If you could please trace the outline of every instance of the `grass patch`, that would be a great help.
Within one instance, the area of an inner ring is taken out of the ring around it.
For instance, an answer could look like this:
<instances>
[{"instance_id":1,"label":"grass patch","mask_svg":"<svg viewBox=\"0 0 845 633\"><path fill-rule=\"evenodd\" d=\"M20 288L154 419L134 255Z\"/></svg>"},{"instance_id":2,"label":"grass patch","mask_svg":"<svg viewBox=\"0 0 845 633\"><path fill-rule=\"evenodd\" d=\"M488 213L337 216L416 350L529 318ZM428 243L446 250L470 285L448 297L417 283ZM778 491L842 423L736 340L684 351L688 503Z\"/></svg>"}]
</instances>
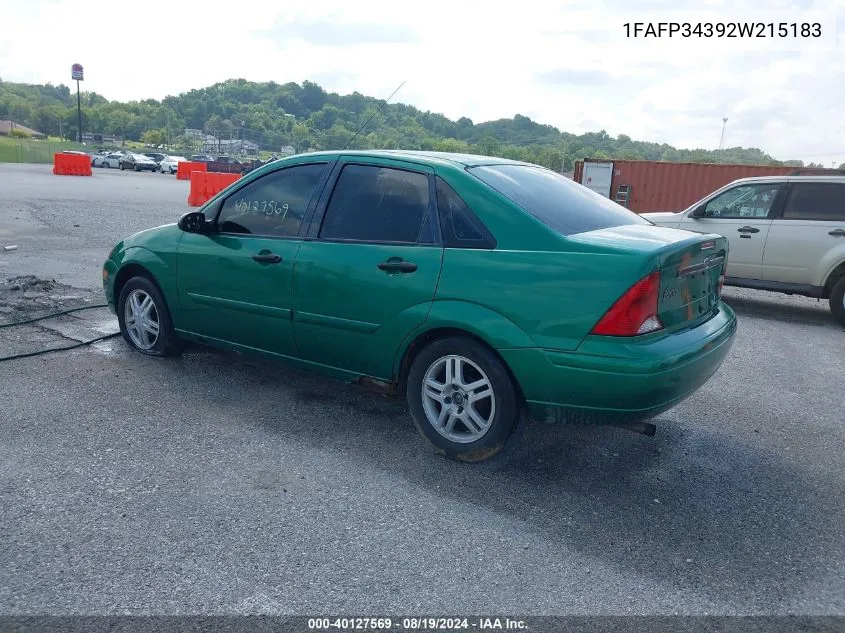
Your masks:
<instances>
[{"instance_id":1,"label":"grass patch","mask_svg":"<svg viewBox=\"0 0 845 633\"><path fill-rule=\"evenodd\" d=\"M68 142L55 139L41 140L0 137L0 162L23 163L43 163L52 164L54 153L70 150L92 151L92 147L73 142Z\"/></svg>"}]
</instances>

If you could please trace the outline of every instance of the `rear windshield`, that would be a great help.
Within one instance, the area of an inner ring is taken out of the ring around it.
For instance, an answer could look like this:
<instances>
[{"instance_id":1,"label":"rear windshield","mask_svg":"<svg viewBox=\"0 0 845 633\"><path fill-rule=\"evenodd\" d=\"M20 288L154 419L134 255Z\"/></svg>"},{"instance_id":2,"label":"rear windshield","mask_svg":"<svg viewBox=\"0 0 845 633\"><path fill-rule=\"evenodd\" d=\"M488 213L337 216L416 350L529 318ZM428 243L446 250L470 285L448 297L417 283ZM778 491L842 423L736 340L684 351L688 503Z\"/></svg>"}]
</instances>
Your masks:
<instances>
[{"instance_id":1,"label":"rear windshield","mask_svg":"<svg viewBox=\"0 0 845 633\"><path fill-rule=\"evenodd\" d=\"M467 168L469 172L562 235L567 235L631 224L650 224L650 222L610 200L575 182L545 168L522 165L494 165Z\"/></svg>"}]
</instances>

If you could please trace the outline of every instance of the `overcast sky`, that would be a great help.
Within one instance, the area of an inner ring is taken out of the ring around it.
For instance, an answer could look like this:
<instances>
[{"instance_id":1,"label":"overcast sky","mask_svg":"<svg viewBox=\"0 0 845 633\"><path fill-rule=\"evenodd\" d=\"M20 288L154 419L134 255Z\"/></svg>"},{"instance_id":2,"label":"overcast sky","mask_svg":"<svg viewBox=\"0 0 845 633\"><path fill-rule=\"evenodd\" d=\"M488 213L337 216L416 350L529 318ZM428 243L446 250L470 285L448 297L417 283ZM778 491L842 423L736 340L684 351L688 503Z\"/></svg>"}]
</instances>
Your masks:
<instances>
[{"instance_id":1,"label":"overcast sky","mask_svg":"<svg viewBox=\"0 0 845 633\"><path fill-rule=\"evenodd\" d=\"M408 82L393 100L456 118L466 115L476 122L522 114L572 133L600 130L683 147L718 148L723 116L728 117L724 146L759 147L778 158L840 164L845 162L845 8L840 0L631 0L486 2L473 0L427 0L423 3L382 0L297 0L104 2L100 0L0 0L0 78L11 81L70 83L70 65L77 61L85 66L84 88L116 100L159 98L233 78L278 82L314 80L330 91L386 97L403 81ZM709 19L770 21L799 15L823 18L822 40L683 40L625 38L624 21L665 22L665 9L674 6L688 22Z\"/></svg>"}]
</instances>

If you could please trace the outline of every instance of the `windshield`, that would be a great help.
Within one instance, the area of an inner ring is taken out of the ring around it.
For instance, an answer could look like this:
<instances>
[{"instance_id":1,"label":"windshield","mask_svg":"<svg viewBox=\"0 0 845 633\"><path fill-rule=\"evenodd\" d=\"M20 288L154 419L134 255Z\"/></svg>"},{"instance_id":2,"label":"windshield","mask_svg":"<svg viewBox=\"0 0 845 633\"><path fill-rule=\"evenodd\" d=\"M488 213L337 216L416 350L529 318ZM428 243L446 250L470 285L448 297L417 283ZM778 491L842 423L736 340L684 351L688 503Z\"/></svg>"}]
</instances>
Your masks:
<instances>
[{"instance_id":1,"label":"windshield","mask_svg":"<svg viewBox=\"0 0 845 633\"><path fill-rule=\"evenodd\" d=\"M528 165L505 164L501 165L470 167L469 172L554 230L564 236L623 225L638 224L650 224L650 222L609 199L594 192L586 187L550 170L541 167Z\"/></svg>"}]
</instances>

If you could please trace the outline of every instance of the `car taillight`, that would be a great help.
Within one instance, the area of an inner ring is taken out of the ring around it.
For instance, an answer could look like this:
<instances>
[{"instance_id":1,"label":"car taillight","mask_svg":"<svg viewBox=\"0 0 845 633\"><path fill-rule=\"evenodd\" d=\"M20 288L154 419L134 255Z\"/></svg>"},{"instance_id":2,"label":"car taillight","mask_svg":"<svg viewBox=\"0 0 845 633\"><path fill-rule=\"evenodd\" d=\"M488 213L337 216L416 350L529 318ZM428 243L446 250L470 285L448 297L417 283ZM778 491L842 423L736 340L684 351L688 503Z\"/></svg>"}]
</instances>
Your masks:
<instances>
[{"instance_id":1,"label":"car taillight","mask_svg":"<svg viewBox=\"0 0 845 633\"><path fill-rule=\"evenodd\" d=\"M634 284L626 293L622 295L594 327L591 334L610 336L635 336L660 330L664 327L658 316L658 306L660 273L657 270Z\"/></svg>"}]
</instances>

